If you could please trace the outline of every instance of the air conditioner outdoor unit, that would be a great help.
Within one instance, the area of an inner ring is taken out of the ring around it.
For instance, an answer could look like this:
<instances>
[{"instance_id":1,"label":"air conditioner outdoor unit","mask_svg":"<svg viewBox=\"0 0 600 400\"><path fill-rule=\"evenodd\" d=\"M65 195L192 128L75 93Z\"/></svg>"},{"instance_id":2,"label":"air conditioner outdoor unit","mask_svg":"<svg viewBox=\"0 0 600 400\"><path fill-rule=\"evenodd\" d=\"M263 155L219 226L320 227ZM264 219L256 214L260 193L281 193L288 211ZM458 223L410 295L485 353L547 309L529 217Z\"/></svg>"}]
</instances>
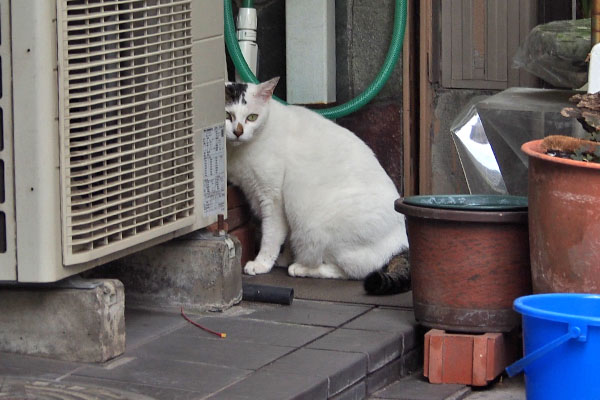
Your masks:
<instances>
[{"instance_id":1,"label":"air conditioner outdoor unit","mask_svg":"<svg viewBox=\"0 0 600 400\"><path fill-rule=\"evenodd\" d=\"M220 1L190 0L0 0L0 282L53 282L111 260L206 226L226 211L225 145L223 132L225 59L223 41L223 7Z\"/></svg>"}]
</instances>

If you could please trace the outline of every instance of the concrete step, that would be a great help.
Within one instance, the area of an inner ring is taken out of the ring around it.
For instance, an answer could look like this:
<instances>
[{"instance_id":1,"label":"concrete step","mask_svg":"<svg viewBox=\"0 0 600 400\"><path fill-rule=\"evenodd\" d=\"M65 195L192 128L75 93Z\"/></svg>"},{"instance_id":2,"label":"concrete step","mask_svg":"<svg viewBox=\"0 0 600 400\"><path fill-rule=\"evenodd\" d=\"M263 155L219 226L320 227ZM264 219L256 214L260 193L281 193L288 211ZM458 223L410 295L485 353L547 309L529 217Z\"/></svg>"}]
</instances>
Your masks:
<instances>
[{"instance_id":1,"label":"concrete step","mask_svg":"<svg viewBox=\"0 0 600 400\"><path fill-rule=\"evenodd\" d=\"M50 384L101 387L115 391L121 390L160 399L287 399L362 399L422 367L422 330L417 326L411 309L300 300L296 300L289 306L244 302L223 312L188 315L192 320L210 329L228 334L225 340L187 323L178 313L127 309L125 316L128 345L123 355L105 363L91 364L73 363L0 353L0 376L44 381Z\"/></svg>"}]
</instances>

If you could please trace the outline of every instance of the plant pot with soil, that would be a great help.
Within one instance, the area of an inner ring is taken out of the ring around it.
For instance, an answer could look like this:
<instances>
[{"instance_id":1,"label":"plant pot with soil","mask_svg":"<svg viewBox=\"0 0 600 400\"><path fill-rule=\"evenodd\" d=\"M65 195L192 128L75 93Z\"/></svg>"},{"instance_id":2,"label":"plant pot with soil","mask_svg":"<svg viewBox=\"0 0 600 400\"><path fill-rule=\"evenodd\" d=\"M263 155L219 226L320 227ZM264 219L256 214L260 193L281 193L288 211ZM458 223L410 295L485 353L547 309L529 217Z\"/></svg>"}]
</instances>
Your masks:
<instances>
[{"instance_id":1,"label":"plant pot with soil","mask_svg":"<svg viewBox=\"0 0 600 400\"><path fill-rule=\"evenodd\" d=\"M571 99L577 103L577 107L563 109L563 115L577 118L589 134L587 138L583 139L561 136L550 136L543 139L527 142L521 148L529 157L528 183L529 231L532 282L534 293L561 292L600 293L600 145L597 141L600 128L600 94L580 94Z\"/></svg>"}]
</instances>

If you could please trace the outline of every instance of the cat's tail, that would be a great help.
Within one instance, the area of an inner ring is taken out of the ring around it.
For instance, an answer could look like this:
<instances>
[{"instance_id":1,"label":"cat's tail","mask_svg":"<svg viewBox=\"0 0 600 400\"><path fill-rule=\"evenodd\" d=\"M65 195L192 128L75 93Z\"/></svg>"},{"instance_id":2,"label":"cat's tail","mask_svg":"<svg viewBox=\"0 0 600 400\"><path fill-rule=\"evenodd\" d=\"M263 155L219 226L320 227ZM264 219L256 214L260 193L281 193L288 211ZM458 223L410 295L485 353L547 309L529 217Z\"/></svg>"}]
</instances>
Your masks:
<instances>
[{"instance_id":1,"label":"cat's tail","mask_svg":"<svg viewBox=\"0 0 600 400\"><path fill-rule=\"evenodd\" d=\"M376 295L385 295L401 293L411 290L410 266L408 260L408 250L393 257L387 266L380 270L372 272L364 279L363 283L365 291L369 294Z\"/></svg>"}]
</instances>

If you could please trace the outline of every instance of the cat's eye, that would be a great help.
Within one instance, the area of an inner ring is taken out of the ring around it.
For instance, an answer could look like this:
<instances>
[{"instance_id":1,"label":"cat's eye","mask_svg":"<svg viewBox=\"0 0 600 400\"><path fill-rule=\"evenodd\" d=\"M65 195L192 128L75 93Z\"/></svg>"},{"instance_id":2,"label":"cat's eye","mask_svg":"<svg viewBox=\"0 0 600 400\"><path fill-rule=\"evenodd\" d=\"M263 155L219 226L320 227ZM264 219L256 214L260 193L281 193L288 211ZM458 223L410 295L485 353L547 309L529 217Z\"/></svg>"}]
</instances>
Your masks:
<instances>
[{"instance_id":1,"label":"cat's eye","mask_svg":"<svg viewBox=\"0 0 600 400\"><path fill-rule=\"evenodd\" d=\"M232 121L232 115L228 112L226 112L226 119L230 121Z\"/></svg>"},{"instance_id":2,"label":"cat's eye","mask_svg":"<svg viewBox=\"0 0 600 400\"><path fill-rule=\"evenodd\" d=\"M248 114L247 121L256 121L258 117L258 114L250 114L249 116Z\"/></svg>"}]
</instances>

